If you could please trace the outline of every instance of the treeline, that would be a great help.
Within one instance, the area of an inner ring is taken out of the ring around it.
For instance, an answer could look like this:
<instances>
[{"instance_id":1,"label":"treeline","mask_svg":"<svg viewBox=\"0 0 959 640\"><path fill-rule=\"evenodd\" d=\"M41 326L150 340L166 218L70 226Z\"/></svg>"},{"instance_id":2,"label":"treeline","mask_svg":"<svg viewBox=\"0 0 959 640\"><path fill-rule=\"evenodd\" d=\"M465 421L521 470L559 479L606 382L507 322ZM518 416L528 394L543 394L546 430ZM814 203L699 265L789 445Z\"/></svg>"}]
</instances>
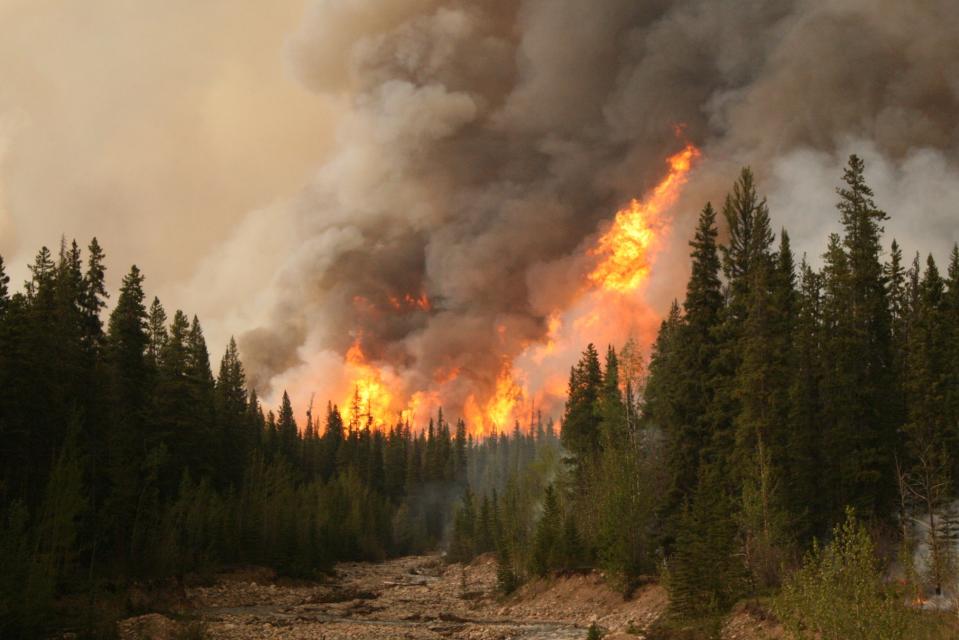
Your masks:
<instances>
[{"instance_id":1,"label":"treeline","mask_svg":"<svg viewBox=\"0 0 959 640\"><path fill-rule=\"evenodd\" d=\"M107 304L104 253L94 238L84 260L76 243L63 244L56 259L46 247L38 253L22 291L12 293L0 258L0 632L3 637L33 637L55 624L112 634L111 618L129 582L173 578L231 563L265 563L287 574L306 576L329 569L336 560L374 560L436 548L448 538L452 507L471 481L479 490L515 497L517 491L506 481L539 457L540 450L558 448L552 428L537 417L527 430L474 442L461 421L452 426L441 413L420 432L401 422L385 430L372 428L374 420L355 400L345 421L337 406L327 405L325 415L315 421L311 408L301 429L287 394L276 411L265 411L247 381L235 342L231 339L214 375L200 322L176 310L171 320L156 297L147 305L143 276L135 266L125 277L107 323L100 318Z\"/></svg>"},{"instance_id":2,"label":"treeline","mask_svg":"<svg viewBox=\"0 0 959 640\"><path fill-rule=\"evenodd\" d=\"M662 574L670 590L673 619L714 621L745 595L776 594L785 580L791 598L803 592L806 604L781 608L801 617L829 591L839 621L855 603L840 600L837 590L876 595L879 608L899 607L905 596L885 592L881 572L893 560L916 598L941 592L955 576L956 519L951 507L959 489L959 249L953 249L945 276L931 256L906 264L897 241L883 251L883 213L864 179L862 160L852 155L843 175L837 207L843 233L831 235L819 269L794 256L786 230L775 235L766 202L757 192L752 173L745 169L721 207L728 239L720 244L716 210L709 203L702 210L691 246L691 273L683 304L674 303L658 334L647 372L636 361L633 346L601 356L591 344L571 372L562 436L569 465L537 504L536 534L518 548L506 547L511 568L521 577L584 565L604 568L627 593L650 574ZM815 541L840 537L824 556L819 546L802 573L792 574ZM814 637L845 637L807 620L796 624ZM866 559L876 548L883 550L884 568ZM873 535L863 539L862 522Z\"/></svg>"}]
</instances>

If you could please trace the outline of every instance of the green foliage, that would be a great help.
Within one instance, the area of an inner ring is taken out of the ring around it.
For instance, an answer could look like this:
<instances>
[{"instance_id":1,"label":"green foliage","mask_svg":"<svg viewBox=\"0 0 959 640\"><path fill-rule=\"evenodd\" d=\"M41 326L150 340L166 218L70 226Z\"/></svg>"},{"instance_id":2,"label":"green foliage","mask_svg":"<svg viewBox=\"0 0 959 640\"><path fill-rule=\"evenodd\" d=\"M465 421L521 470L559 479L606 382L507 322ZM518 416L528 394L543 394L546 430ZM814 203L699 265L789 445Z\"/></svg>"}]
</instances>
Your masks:
<instances>
[{"instance_id":1,"label":"green foliage","mask_svg":"<svg viewBox=\"0 0 959 640\"><path fill-rule=\"evenodd\" d=\"M548 485L545 489L541 516L537 522L533 539L530 560L530 570L534 575L542 577L552 570L559 568L562 561L561 554L562 534L561 529L562 523L560 510L555 491L552 485Z\"/></svg>"},{"instance_id":2,"label":"green foliage","mask_svg":"<svg viewBox=\"0 0 959 640\"><path fill-rule=\"evenodd\" d=\"M871 523L888 526L897 511L904 558L920 543L908 524L917 517L927 524L931 566L923 568L931 589L944 588L954 568L948 545L955 525L943 510L955 499L959 474L959 245L944 276L932 258L906 269L897 242L882 264L883 211L874 202L861 158L851 156L836 204L842 232L829 237L820 271L803 262L798 274L785 230L775 251L769 211L748 168L742 171L722 206L722 234L712 205L704 206L690 246L691 270L684 301L674 301L654 343L646 376L635 344L607 349L604 365L591 343L571 370L561 435L538 413L509 433L473 440L464 422L450 423L441 411L420 433L404 422L379 430L357 396L347 421L332 403L318 420L309 406L302 432L287 393L274 411L263 409L245 374L236 342L231 339L214 378L201 324L178 310L170 321L158 298L146 309L143 274L135 266L126 274L104 332L102 314L106 301L104 251L93 239L85 266L78 243L62 242L58 256L42 247L21 292L12 292L0 259L0 556L0 617L3 636L41 633L53 601L66 590L95 590L100 582L163 576L235 562L267 563L290 575L314 576L339 560L371 560L436 548L452 530L448 558L460 561L497 549L499 588L509 594L527 575L596 565L625 593L665 559L673 613L654 633L704 638L741 593L775 589L786 562L842 518L848 504ZM830 598L862 604L859 618L895 631L902 612L880 583L859 529L846 522L826 549L814 548L803 569L789 580L782 600L797 633L841 623Z\"/></svg>"},{"instance_id":3,"label":"green foliage","mask_svg":"<svg viewBox=\"0 0 959 640\"><path fill-rule=\"evenodd\" d=\"M600 397L602 384L602 373L598 353L593 345L589 343L578 364L570 372L568 394L561 438L565 448L574 456L574 460L584 460L595 454L599 450L600 440L600 418L597 403Z\"/></svg>"},{"instance_id":4,"label":"green foliage","mask_svg":"<svg viewBox=\"0 0 959 640\"><path fill-rule=\"evenodd\" d=\"M834 529L832 541L823 548L815 544L805 559L801 569L786 579L782 592L775 602L775 611L790 635L798 640L807 638L821 640L887 640L922 637L923 621L905 606L903 595L894 591L883 582L881 568L871 539L865 528L856 518L852 509L847 509L845 521Z\"/></svg>"},{"instance_id":5,"label":"green foliage","mask_svg":"<svg viewBox=\"0 0 959 640\"><path fill-rule=\"evenodd\" d=\"M498 553L496 579L497 590L504 595L511 595L520 585L520 581L512 566L510 554L507 546L502 546Z\"/></svg>"},{"instance_id":6,"label":"green foliage","mask_svg":"<svg viewBox=\"0 0 959 640\"><path fill-rule=\"evenodd\" d=\"M695 494L681 516L674 555L668 561L668 584L671 614L681 619L696 620L709 620L724 615L745 591L745 569L739 556L737 546L737 530L733 515L733 502L726 493L716 467L703 469Z\"/></svg>"},{"instance_id":7,"label":"green foliage","mask_svg":"<svg viewBox=\"0 0 959 640\"><path fill-rule=\"evenodd\" d=\"M601 640L605 635L599 627L598 627L594 621L590 626L587 633L586 640Z\"/></svg>"},{"instance_id":8,"label":"green foliage","mask_svg":"<svg viewBox=\"0 0 959 640\"><path fill-rule=\"evenodd\" d=\"M78 244L62 242L58 261L46 247L36 255L24 293L10 293L4 263L0 263L0 447L5 464L0 469L0 636L33 637L56 625L52 607L62 595L84 592L91 612L82 618L98 628L104 626L94 604L106 597L102 585L175 576L234 563L267 564L288 575L314 576L341 560L381 560L393 553L424 553L442 543L456 503L467 483L476 489L454 520L463 560L505 544L522 551L532 536L533 509L548 478L558 475L559 441L539 416L523 431L473 441L464 422L452 427L440 411L427 433L416 433L408 423L372 430L375 417L355 412L347 425L336 406L328 404L325 422L314 420L310 406L304 430L298 427L291 398L284 393L277 411L264 413L255 391L249 388L237 344L231 338L215 378L200 321L178 310L170 320L158 298L146 309L143 273L133 266L125 277L104 334L101 315L106 299L104 253L94 239L85 270ZM504 583L515 589L516 574ZM515 565L526 567L525 554Z\"/></svg>"}]
</instances>

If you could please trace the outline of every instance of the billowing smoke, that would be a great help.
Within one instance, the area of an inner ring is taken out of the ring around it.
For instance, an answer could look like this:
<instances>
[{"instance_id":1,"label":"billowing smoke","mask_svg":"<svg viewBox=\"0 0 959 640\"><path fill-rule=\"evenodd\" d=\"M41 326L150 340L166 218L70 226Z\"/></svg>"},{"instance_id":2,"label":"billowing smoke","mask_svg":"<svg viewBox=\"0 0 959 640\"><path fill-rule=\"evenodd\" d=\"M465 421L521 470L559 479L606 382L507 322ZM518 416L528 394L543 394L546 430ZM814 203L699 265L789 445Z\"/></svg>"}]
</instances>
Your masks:
<instances>
[{"instance_id":1,"label":"billowing smoke","mask_svg":"<svg viewBox=\"0 0 959 640\"><path fill-rule=\"evenodd\" d=\"M704 152L674 216L669 245L657 265L648 294L658 309L683 291L689 227L705 199L720 199L742 164L752 165L769 196L777 219L798 232L800 248L817 254L834 218L832 191L848 152L865 154L882 205L908 209L898 229L905 245L940 250L957 237L956 212L944 209L959 191L959 15L952 0L743 1L521 0L316 0L288 46L290 68L307 88L341 97L349 106L338 132L338 150L276 220L291 229L292 241L273 280L276 291L261 326L242 336L241 347L259 389L299 386L303 392L343 388L337 369L348 349L359 341L368 360L388 370L405 392L429 388L440 378L459 372L448 391L453 406L472 392L489 394L504 363L547 335L549 314L568 308L577 294L585 249L618 206L648 189L664 172L663 159L681 147L675 128Z\"/></svg>"}]
</instances>

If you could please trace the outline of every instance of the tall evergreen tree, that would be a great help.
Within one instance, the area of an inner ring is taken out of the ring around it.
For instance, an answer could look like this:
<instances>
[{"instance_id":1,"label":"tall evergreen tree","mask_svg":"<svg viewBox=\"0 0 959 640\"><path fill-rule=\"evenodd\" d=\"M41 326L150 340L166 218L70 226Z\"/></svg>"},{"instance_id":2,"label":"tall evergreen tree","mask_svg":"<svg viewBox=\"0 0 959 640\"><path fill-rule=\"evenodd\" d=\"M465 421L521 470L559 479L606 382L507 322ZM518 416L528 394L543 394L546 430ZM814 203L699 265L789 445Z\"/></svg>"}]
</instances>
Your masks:
<instances>
[{"instance_id":1,"label":"tall evergreen tree","mask_svg":"<svg viewBox=\"0 0 959 640\"><path fill-rule=\"evenodd\" d=\"M155 296L148 312L147 330L148 334L147 359L149 364L154 370L158 370L160 366L163 352L166 346L168 340L167 319L167 315L159 299Z\"/></svg>"},{"instance_id":2,"label":"tall evergreen tree","mask_svg":"<svg viewBox=\"0 0 959 640\"><path fill-rule=\"evenodd\" d=\"M9 303L9 290L8 286L10 281L9 275L6 274L5 268L2 256L0 256L0 317L4 314Z\"/></svg>"},{"instance_id":3,"label":"tall evergreen tree","mask_svg":"<svg viewBox=\"0 0 959 640\"><path fill-rule=\"evenodd\" d=\"M584 461L597 453L600 445L600 419L597 408L602 386L602 372L598 354L594 346L590 343L578 363L570 372L569 387L561 437L564 446L575 458L576 463L580 468Z\"/></svg>"},{"instance_id":4,"label":"tall evergreen tree","mask_svg":"<svg viewBox=\"0 0 959 640\"><path fill-rule=\"evenodd\" d=\"M120 557L126 559L131 556L130 533L139 515L142 475L148 444L146 428L146 413L152 385L145 356L148 339L146 331L146 310L144 304L143 277L135 264L123 280L116 306L109 319L107 340L108 390L112 414L107 446L110 493L107 509L108 525L114 537L114 544Z\"/></svg>"},{"instance_id":5,"label":"tall evergreen tree","mask_svg":"<svg viewBox=\"0 0 959 640\"><path fill-rule=\"evenodd\" d=\"M682 503L691 493L697 481L700 457L707 448L710 436L707 415L713 401L712 377L718 352L716 334L724 307L720 279L720 262L717 244L716 212L708 202L700 215L694 238L690 243L692 267L686 290L684 322L676 324L677 338L673 343L675 365L682 373L676 372L673 377L676 392L669 413L674 416L675 424L665 419L663 423L669 437L671 465L676 484L670 508L675 516Z\"/></svg>"},{"instance_id":6,"label":"tall evergreen tree","mask_svg":"<svg viewBox=\"0 0 959 640\"><path fill-rule=\"evenodd\" d=\"M744 326L750 302L749 295L754 272L759 268L769 269L772 261L771 247L774 240L766 200L758 195L751 170L745 167L724 204L723 213L729 229L729 242L721 247L723 271L726 279L727 299L721 322L716 329L717 353L711 364L711 384L713 392L706 419L710 433L711 461L721 465L731 459L735 445L735 417L739 411L737 391L737 376L741 361Z\"/></svg>"},{"instance_id":7,"label":"tall evergreen tree","mask_svg":"<svg viewBox=\"0 0 959 640\"><path fill-rule=\"evenodd\" d=\"M223 453L220 472L221 481L238 487L242 480L243 468L254 445L253 432L247 425L247 394L245 374L235 339L231 337L221 362L215 388L216 443Z\"/></svg>"},{"instance_id":8,"label":"tall evergreen tree","mask_svg":"<svg viewBox=\"0 0 959 640\"><path fill-rule=\"evenodd\" d=\"M277 423L277 428L280 450L289 462L295 461L297 454L297 446L298 430L291 403L288 393L284 391Z\"/></svg>"},{"instance_id":9,"label":"tall evergreen tree","mask_svg":"<svg viewBox=\"0 0 959 640\"><path fill-rule=\"evenodd\" d=\"M106 306L109 295L106 289L105 280L106 267L104 263L105 255L95 236L88 246L87 266L83 277L81 303L87 339L99 347L104 337L102 321L100 316L102 311Z\"/></svg>"},{"instance_id":10,"label":"tall evergreen tree","mask_svg":"<svg viewBox=\"0 0 959 640\"><path fill-rule=\"evenodd\" d=\"M805 542L815 534L826 534L828 524L824 519L820 486L820 464L822 413L820 390L822 373L821 279L804 260L800 266L801 278L798 302L798 309L793 336L793 373L790 385L787 424L783 463L785 476L790 480L784 484L784 499L791 515L797 540Z\"/></svg>"},{"instance_id":11,"label":"tall evergreen tree","mask_svg":"<svg viewBox=\"0 0 959 640\"><path fill-rule=\"evenodd\" d=\"M838 189L840 220L845 231L841 241L833 237L826 255L824 314L828 339L824 347L831 355L831 366L825 370L824 387L828 392L825 398L827 473L831 473L832 521L839 521L846 505L854 506L861 515L885 518L890 509L893 492L892 454L895 449L895 417L889 401L894 394L889 311L882 265L880 260L882 223L888 216L874 204L872 191L865 182L863 161L856 156L851 156L843 177L844 186Z\"/></svg>"}]
</instances>

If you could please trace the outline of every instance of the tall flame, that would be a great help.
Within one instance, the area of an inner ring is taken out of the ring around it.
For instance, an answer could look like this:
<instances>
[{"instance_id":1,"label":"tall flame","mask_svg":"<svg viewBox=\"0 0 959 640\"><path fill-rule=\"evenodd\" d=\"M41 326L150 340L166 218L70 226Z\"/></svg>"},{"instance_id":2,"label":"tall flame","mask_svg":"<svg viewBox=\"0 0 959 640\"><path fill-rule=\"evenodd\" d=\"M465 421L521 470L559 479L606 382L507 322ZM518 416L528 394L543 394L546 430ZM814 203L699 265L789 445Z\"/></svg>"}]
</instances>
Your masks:
<instances>
[{"instance_id":1,"label":"tall flame","mask_svg":"<svg viewBox=\"0 0 959 640\"><path fill-rule=\"evenodd\" d=\"M347 408L347 418L351 425L372 426L374 421L388 419L392 411L393 396L379 369L368 363L359 338L357 338L346 354L345 361L353 380L351 394L341 405Z\"/></svg>"},{"instance_id":2,"label":"tall flame","mask_svg":"<svg viewBox=\"0 0 959 640\"><path fill-rule=\"evenodd\" d=\"M461 412L473 436L487 436L509 429L517 418L523 420L550 399L561 401L566 392L563 372L587 341L616 343L638 334L643 345L652 340L659 317L637 293L650 275L657 253L669 231L668 209L674 205L700 151L690 143L683 150L667 158L668 174L642 199L634 199L618 213L587 255L596 261L584 280L585 285L570 308L554 310L546 320L547 334L543 341L530 344L515 358L505 353L495 382L486 394L476 390L467 396ZM351 385L342 407L352 426L382 428L396 419L419 426L443 403L448 392L456 388L460 367L448 367L435 372L427 389L408 389L392 368L368 361L358 337L344 357L344 368ZM388 295L388 306L380 307L363 298L353 300L358 312L432 313L433 304L425 294ZM504 322L494 327L506 352L509 329Z\"/></svg>"},{"instance_id":3,"label":"tall flame","mask_svg":"<svg viewBox=\"0 0 959 640\"><path fill-rule=\"evenodd\" d=\"M601 256L602 260L588 276L590 283L606 290L622 293L633 291L648 278L651 266L651 254L661 237L662 213L675 203L681 188L687 181L693 160L700 155L699 149L688 143L683 150L667 159L670 171L644 201L633 199L628 206L617 212L613 223L607 232L600 238L596 247L590 251L590 255Z\"/></svg>"},{"instance_id":4,"label":"tall flame","mask_svg":"<svg viewBox=\"0 0 959 640\"><path fill-rule=\"evenodd\" d=\"M472 433L482 436L496 433L509 429L510 421L514 414L514 409L524 395L523 390L514 379L511 360L505 359L497 379L494 392L481 409L474 393L469 396L464 407L465 418L470 425Z\"/></svg>"}]
</instances>

